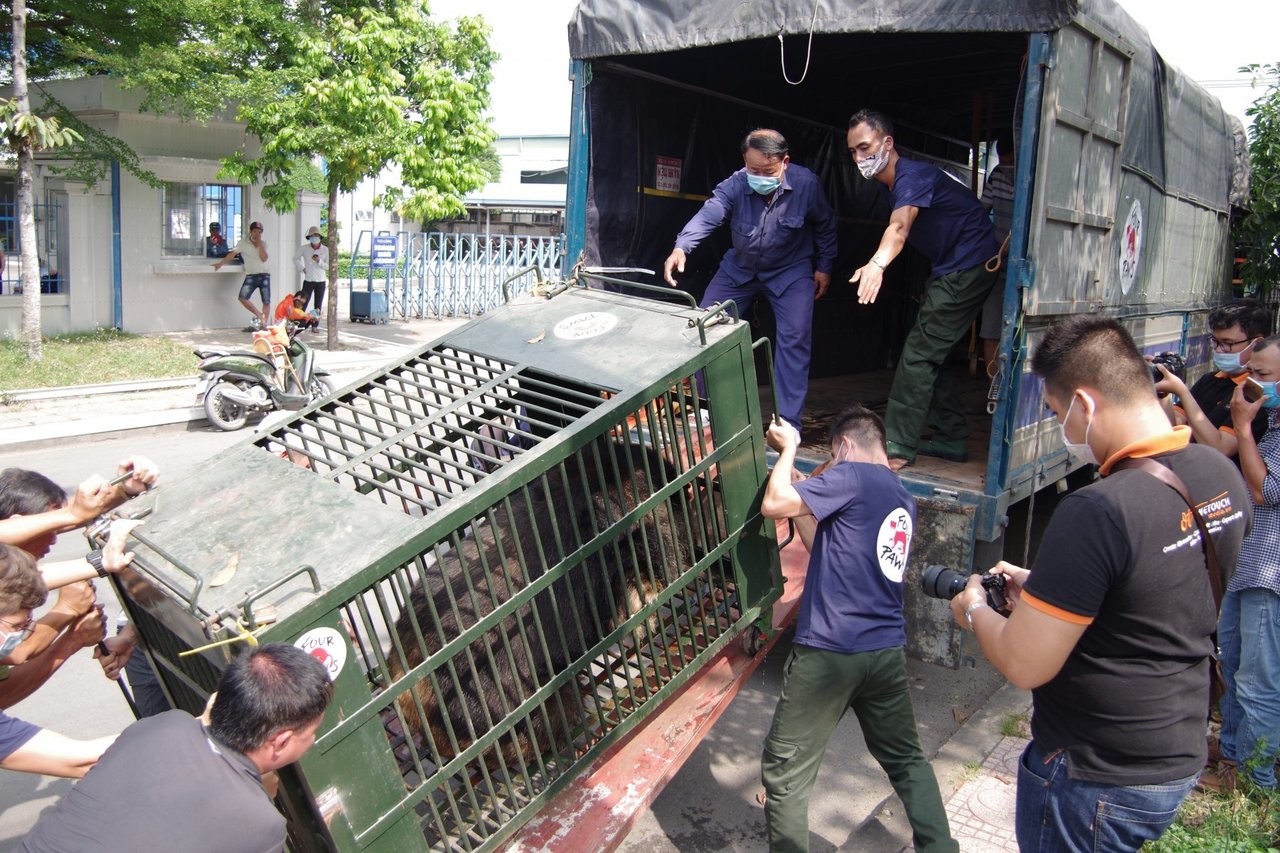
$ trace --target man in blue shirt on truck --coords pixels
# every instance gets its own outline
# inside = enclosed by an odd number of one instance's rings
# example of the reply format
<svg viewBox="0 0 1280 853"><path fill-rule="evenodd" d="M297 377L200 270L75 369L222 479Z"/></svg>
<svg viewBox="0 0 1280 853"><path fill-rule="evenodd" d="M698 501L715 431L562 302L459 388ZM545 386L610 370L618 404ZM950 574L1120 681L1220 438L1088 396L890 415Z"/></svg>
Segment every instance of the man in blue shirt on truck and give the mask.
<svg viewBox="0 0 1280 853"><path fill-rule="evenodd" d="M826 292L836 254L835 215L814 172L790 162L787 141L777 130L757 129L748 134L741 144L745 167L722 181L677 237L675 247L664 263L664 278L672 287L678 286L673 273L684 273L687 255L727 220L730 226L733 246L725 255L700 303L704 307L733 298L744 316L759 295L768 298L777 320L777 347L774 365L778 415L799 431L807 392L814 301Z"/></svg>
<svg viewBox="0 0 1280 853"><path fill-rule="evenodd" d="M978 314L997 277L985 264L1000 252L989 217L969 189L933 165L900 157L895 147L892 124L879 112L862 109L850 118L847 145L862 177L878 182L889 195L893 212L879 244L867 264L855 271L849 282L857 285L859 303L872 304L880 293L884 272L908 242L931 262L932 268L917 319L906 339L890 392L885 418L889 463L895 471L913 462L918 452L958 462L966 461L968 427L952 382L937 383L939 369ZM932 438L922 442L921 438L926 422L936 428Z"/></svg>

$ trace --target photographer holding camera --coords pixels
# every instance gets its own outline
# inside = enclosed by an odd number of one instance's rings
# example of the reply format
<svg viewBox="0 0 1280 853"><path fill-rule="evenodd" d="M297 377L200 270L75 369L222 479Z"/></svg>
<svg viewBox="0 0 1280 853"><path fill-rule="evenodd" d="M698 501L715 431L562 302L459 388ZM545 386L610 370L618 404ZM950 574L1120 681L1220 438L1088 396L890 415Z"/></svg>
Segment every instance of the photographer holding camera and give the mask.
<svg viewBox="0 0 1280 853"><path fill-rule="evenodd" d="M1174 424L1185 424L1190 427L1196 442L1213 447L1229 457L1237 457L1239 443L1230 408L1234 390L1248 377L1248 364L1258 344L1270 332L1271 312L1254 299L1243 299L1210 311L1208 340L1215 370L1204 375L1188 389L1183 376L1174 371L1160 368L1158 358L1152 365L1157 372L1156 392L1176 395L1178 402L1172 407L1171 418ZM1267 427L1267 415L1260 413L1251 424L1254 443L1260 440Z"/></svg>
<svg viewBox="0 0 1280 853"><path fill-rule="evenodd" d="M771 426L765 438L780 453L766 485L761 510L767 518L790 518L811 555L782 693L764 746L761 777L766 790L765 812L771 851L808 851L808 801L829 737L848 708L856 714L870 753L885 771L903 803L913 830L914 849L923 853L959 850L952 838L936 778L922 751L916 725L904 657L903 578L915 522L915 502L889 466L883 421L867 408L854 404L837 415L831 426L831 461L811 477L793 483L797 433L785 423Z"/></svg>
<svg viewBox="0 0 1280 853"><path fill-rule="evenodd" d="M950 602L957 622L975 633L985 655L1013 684L1033 692L1032 740L1020 759L1016 811L1017 840L1021 851L1133 850L1164 833L1206 761L1204 730L1216 614L1203 544L1188 504L1194 504L1212 538L1221 566L1234 567L1250 518L1250 499L1238 472L1222 454L1190 442L1190 429L1171 426L1153 391L1149 369L1127 331L1116 320L1079 314L1048 330L1032 358L1032 370L1043 380L1045 400L1060 420L1063 443L1077 458L1100 462L1101 480L1064 496L1048 523L1032 570L1001 562L991 571L1004 573L1013 610L1007 621L990 610L978 575Z"/></svg>

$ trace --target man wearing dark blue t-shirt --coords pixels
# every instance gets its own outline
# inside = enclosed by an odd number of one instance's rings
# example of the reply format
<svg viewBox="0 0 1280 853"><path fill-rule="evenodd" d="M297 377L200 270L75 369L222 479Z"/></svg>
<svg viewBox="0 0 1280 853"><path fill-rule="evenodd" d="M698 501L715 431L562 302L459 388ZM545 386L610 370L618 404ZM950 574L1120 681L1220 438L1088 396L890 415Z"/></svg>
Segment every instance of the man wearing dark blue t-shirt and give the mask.
<svg viewBox="0 0 1280 853"><path fill-rule="evenodd" d="M893 471L913 462L917 453L965 462L968 427L952 382L937 383L938 372L950 352L976 318L997 277L985 264L999 252L989 216L969 189L932 165L900 157L895 147L892 126L885 116L872 110L861 110L850 117L847 145L862 177L879 182L889 194L893 211L878 247L866 265L855 271L850 281L858 285L859 303L872 304L880 293L884 271L908 242L931 262L932 269L916 322L906 339L886 408L887 451ZM936 428L932 439L920 441L926 420Z"/></svg>
<svg viewBox="0 0 1280 853"><path fill-rule="evenodd" d="M783 688L763 751L762 778L767 797L765 808L771 851L803 851L808 849L807 803L830 735L848 708L857 715L868 749L890 778L911 822L916 852L955 851L937 781L919 743L904 657L903 579L915 521L915 502L888 465L883 425L877 415L857 404L837 414L831 428L832 461L811 478L792 483L797 436L787 425L772 425L766 439L779 453L763 497L762 512L767 518L790 518L811 555Z"/></svg>

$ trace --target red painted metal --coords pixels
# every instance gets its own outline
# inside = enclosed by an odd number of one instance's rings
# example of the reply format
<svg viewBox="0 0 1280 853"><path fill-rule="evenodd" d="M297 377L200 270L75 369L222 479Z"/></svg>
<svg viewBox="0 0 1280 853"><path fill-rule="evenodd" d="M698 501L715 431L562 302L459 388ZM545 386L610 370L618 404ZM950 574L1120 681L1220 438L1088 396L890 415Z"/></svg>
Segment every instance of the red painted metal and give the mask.
<svg viewBox="0 0 1280 853"><path fill-rule="evenodd" d="M760 652L751 657L733 642L686 684L683 689L606 754L513 836L507 851L613 851L626 836L633 823L681 767L752 674L783 630L796 618L809 556L798 536L781 553L782 572L786 581L781 599L772 607L773 631Z"/></svg>

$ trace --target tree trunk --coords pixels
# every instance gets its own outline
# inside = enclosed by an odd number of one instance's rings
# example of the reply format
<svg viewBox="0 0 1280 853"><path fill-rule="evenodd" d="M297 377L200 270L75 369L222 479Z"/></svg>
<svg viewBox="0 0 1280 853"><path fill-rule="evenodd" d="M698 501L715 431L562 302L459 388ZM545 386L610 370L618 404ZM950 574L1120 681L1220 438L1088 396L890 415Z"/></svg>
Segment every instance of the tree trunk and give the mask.
<svg viewBox="0 0 1280 853"><path fill-rule="evenodd" d="M326 237L329 250L329 257L327 274L326 325L326 347L330 352L338 349L337 319L338 315L337 305L338 283L337 269L338 265L338 224L336 216L338 193L338 187L336 182L331 176L328 181L328 220Z"/></svg>
<svg viewBox="0 0 1280 853"><path fill-rule="evenodd" d="M22 272L21 277L23 291L21 332L28 360L37 362L42 359L41 308L41 288L34 213L34 186L35 168L33 142L28 134L17 134L17 209ZM15 118L30 114L25 51L25 30L27 10L25 0L12 0L12 67L14 100L17 108Z"/></svg>

